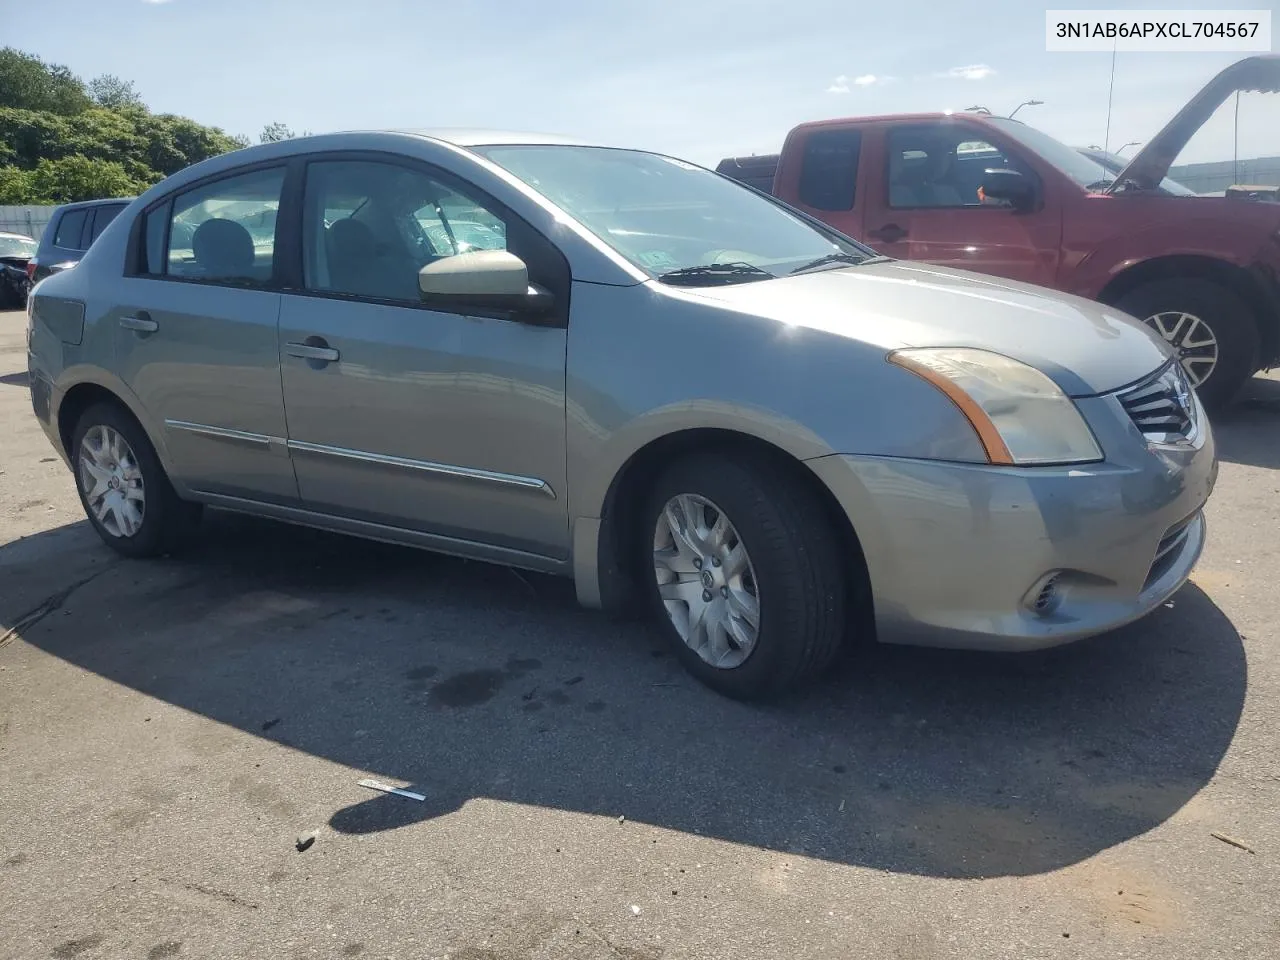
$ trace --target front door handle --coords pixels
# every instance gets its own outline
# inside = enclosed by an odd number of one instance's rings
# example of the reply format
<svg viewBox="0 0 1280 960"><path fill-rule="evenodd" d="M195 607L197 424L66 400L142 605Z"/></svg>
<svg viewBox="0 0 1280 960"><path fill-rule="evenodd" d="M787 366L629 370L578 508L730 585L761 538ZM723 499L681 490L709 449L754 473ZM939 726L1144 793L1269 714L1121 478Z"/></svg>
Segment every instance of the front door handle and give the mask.
<svg viewBox="0 0 1280 960"><path fill-rule="evenodd" d="M319 342L313 343L288 342L285 346L285 353L291 356L325 363L338 361L340 357L339 350L329 347L321 338L310 338Z"/></svg>
<svg viewBox="0 0 1280 960"><path fill-rule="evenodd" d="M119 324L123 329L146 333L156 332L158 328L158 322L151 318L146 311L138 311L136 315L120 317Z"/></svg>
<svg viewBox="0 0 1280 960"><path fill-rule="evenodd" d="M907 231L895 223L890 223L869 232L870 236L875 239L882 240L886 242L895 242L899 241L907 236Z"/></svg>

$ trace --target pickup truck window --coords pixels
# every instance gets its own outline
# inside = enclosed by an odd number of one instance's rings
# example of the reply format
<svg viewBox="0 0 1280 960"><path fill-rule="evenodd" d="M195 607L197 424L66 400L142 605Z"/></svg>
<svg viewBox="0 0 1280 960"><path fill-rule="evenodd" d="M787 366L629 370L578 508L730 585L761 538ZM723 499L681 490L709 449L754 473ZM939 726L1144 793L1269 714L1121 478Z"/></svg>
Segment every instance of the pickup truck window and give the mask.
<svg viewBox="0 0 1280 960"><path fill-rule="evenodd" d="M874 252L782 206L779 202L693 164L660 155L634 150L565 145L497 145L471 148L524 181L648 275L669 282L756 282L821 265L857 262L874 257Z"/></svg>
<svg viewBox="0 0 1280 960"><path fill-rule="evenodd" d="M888 139L888 198L890 207L896 209L920 209L976 207L985 205L978 192L985 170L995 168L1008 168L1027 173L1019 164L989 142L975 138L972 129L952 124L937 123L896 126L890 129Z"/></svg>
<svg viewBox="0 0 1280 960"><path fill-rule="evenodd" d="M798 191L800 201L811 208L828 211L845 211L853 209L861 144L861 131L853 129L819 129L810 133L804 140Z"/></svg>

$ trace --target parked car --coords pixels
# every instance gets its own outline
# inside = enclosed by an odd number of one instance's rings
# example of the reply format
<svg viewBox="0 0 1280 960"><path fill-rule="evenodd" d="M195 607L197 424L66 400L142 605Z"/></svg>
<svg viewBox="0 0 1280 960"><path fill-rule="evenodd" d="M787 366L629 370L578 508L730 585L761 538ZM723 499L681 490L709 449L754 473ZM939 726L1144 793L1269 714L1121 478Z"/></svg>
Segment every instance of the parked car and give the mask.
<svg viewBox="0 0 1280 960"><path fill-rule="evenodd" d="M1201 398L1213 408L1228 405L1249 376L1280 361L1280 208L1273 204L1180 195L1166 178L1172 161L1209 116L1238 90L1280 92L1280 56L1257 56L1238 61L1214 78L1118 172L1020 121L976 113L902 115L819 121L799 125L789 133L778 160L771 191L782 200L891 256L969 269L1049 287L1102 302L1147 322L1174 346ZM730 157L718 169L733 176L736 161Z"/></svg>
<svg viewBox="0 0 1280 960"><path fill-rule="evenodd" d="M25 303L31 283L25 270L38 245L33 238L22 234L0 232L0 309L7 308L22 307Z"/></svg>
<svg viewBox="0 0 1280 960"><path fill-rule="evenodd" d="M689 163L652 153L516 135L366 132L299 138L207 160L156 185L111 223L77 268L45 279L29 299L31 396L36 417L73 471L87 517L104 541L125 556L155 555L181 541L207 505L572 577L583 605L623 610L636 598L651 608L688 669L714 688L738 697L764 696L794 687L823 669L846 639L1026 650L1098 633L1147 614L1184 583L1205 542L1202 510L1217 473L1210 427L1171 349L1145 327L1103 304L921 263L893 262L773 199ZM275 223L270 242L256 243L241 221L254 205ZM475 229L461 242L447 212L462 209ZM174 223L194 225L188 246L172 242Z"/></svg>
<svg viewBox="0 0 1280 960"><path fill-rule="evenodd" d="M75 265L93 242L116 216L129 205L130 199L115 198L71 203L57 207L42 235L38 251L27 265L28 275L33 284L45 277Z"/></svg>

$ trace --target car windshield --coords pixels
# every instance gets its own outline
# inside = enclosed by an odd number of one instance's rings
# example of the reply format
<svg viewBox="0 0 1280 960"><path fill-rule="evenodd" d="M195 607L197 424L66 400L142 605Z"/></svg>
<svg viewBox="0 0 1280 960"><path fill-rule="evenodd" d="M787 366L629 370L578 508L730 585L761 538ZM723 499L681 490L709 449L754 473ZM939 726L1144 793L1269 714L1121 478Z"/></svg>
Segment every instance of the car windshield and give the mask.
<svg viewBox="0 0 1280 960"><path fill-rule="evenodd" d="M1110 170L1100 162L1082 154L1077 150L1034 128L1017 121L992 117L986 120L1070 177L1083 188L1099 190L1110 184L1118 171Z"/></svg>
<svg viewBox="0 0 1280 960"><path fill-rule="evenodd" d="M34 256L38 247L37 243L33 240L25 237L13 236L0 236L0 256Z"/></svg>
<svg viewBox="0 0 1280 960"><path fill-rule="evenodd" d="M802 268L837 267L876 256L871 250L810 223L767 198L727 178L684 161L645 152L609 148L551 145L508 145L473 148L555 203L634 265L654 277L675 282L751 282L781 276Z"/></svg>
<svg viewBox="0 0 1280 960"><path fill-rule="evenodd" d="M1097 152L1090 155L1090 159L1094 160L1107 169L1112 176L1122 171L1127 162L1124 158L1112 153L1103 153ZM1176 181L1167 177L1162 180L1160 185L1161 189L1172 195L1181 196L1197 196L1196 192Z"/></svg>

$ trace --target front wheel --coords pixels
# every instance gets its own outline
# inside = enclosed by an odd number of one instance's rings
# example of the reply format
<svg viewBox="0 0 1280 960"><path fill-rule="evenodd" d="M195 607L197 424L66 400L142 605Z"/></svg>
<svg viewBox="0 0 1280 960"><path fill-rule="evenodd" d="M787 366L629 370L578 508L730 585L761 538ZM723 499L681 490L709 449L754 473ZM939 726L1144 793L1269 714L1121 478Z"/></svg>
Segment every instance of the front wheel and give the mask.
<svg viewBox="0 0 1280 960"><path fill-rule="evenodd" d="M73 432L70 454L79 496L88 518L103 541L122 555L133 557L153 556L173 549L198 524L201 506L181 500L174 491L150 441L136 419L115 404L95 404L81 416Z"/></svg>
<svg viewBox="0 0 1280 960"><path fill-rule="evenodd" d="M1190 381L1206 408L1216 410L1227 406L1257 369L1260 335L1248 304L1228 288L1209 280L1189 278L1157 281L1139 286L1122 297L1115 307L1143 321L1173 347Z"/></svg>
<svg viewBox="0 0 1280 960"><path fill-rule="evenodd" d="M647 570L652 609L686 668L707 686L738 699L766 698L793 690L818 675L838 653L845 625L846 581L839 546L821 506L784 472L750 458L707 454L687 458L670 465L656 482L646 506L643 569Z"/></svg>

